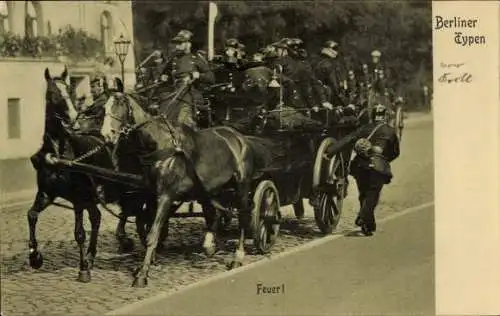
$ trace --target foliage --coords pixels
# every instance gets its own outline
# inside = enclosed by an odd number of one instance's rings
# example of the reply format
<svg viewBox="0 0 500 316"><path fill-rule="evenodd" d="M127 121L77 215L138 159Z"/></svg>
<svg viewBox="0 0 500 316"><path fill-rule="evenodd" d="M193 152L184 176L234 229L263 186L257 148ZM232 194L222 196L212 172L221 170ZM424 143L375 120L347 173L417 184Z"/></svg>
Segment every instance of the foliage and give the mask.
<svg viewBox="0 0 500 316"><path fill-rule="evenodd" d="M112 63L112 59L105 57L102 43L96 38L81 29L76 29L69 25L61 30L56 35L31 37L29 36L22 38L18 35L10 32L0 36L0 56L9 57L16 57L20 56L31 57L50 57L65 56L74 61L97 60L103 62Z"/></svg>
<svg viewBox="0 0 500 316"><path fill-rule="evenodd" d="M225 39L236 36L245 44L250 52L285 37L300 37L305 41L309 52L318 52L321 44L329 38L341 43L341 55L348 67L358 67L369 60L371 51L376 48L383 52L383 61L402 85L398 90L420 89L423 84L432 85L432 47L431 2L415 1L276 1L221 1L217 2L219 12L215 29L216 47L221 47ZM144 58L154 49L167 49L170 39L181 29L188 29L194 32L193 44L197 50L205 48L207 35L208 5L206 1L172 2L153 2L133 1L135 43L137 52L140 58Z"/></svg>
<svg viewBox="0 0 500 316"><path fill-rule="evenodd" d="M20 55L22 50L22 38L18 35L10 32L0 36L0 55L3 56L11 57L15 57Z"/></svg>

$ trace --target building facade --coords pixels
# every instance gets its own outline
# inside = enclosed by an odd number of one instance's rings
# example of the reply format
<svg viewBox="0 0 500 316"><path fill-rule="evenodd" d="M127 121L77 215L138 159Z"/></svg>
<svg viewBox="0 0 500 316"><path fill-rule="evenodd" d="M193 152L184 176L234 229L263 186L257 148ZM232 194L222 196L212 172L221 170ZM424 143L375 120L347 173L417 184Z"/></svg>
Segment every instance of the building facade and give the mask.
<svg viewBox="0 0 500 316"><path fill-rule="evenodd" d="M106 56L117 61L110 66L87 60L83 62L68 61L64 56L27 57L21 56L2 57L0 53L0 198L7 199L8 195L20 194L35 187L35 174L28 159L41 145L44 124L45 106L44 94L46 87L44 77L44 71L47 67L53 75L59 75L66 65L69 71L70 82L75 89L77 96L90 96L89 75L95 71L97 67L111 77L121 75L120 64L115 54L113 41L121 35L132 41L125 62L125 85L129 87L135 85L135 59L133 47L133 33L132 6L130 1L0 1L0 41L8 34L15 34L21 37L37 37L50 36L69 26L77 30L81 30L98 39Z"/></svg>

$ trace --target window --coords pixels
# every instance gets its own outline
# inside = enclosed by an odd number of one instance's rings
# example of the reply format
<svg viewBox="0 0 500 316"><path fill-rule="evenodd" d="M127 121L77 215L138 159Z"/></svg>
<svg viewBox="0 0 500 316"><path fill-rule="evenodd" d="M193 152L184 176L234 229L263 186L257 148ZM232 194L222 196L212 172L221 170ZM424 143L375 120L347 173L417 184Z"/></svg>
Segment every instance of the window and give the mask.
<svg viewBox="0 0 500 316"><path fill-rule="evenodd" d="M20 119L21 115L20 98L9 98L7 104L7 113L8 139L19 139L21 136L21 124Z"/></svg>
<svg viewBox="0 0 500 316"><path fill-rule="evenodd" d="M101 13L100 18L101 40L104 50L106 54L112 54L112 20L111 15L109 11L105 11Z"/></svg>
<svg viewBox="0 0 500 316"><path fill-rule="evenodd" d="M7 1L0 1L0 34L4 34L8 32L9 32L10 28L9 27L9 11Z"/></svg>
<svg viewBox="0 0 500 316"><path fill-rule="evenodd" d="M47 27L46 32L47 32L46 34L48 35L52 35L52 29L51 22L49 21L47 21Z"/></svg>
<svg viewBox="0 0 500 316"><path fill-rule="evenodd" d="M25 35L29 37L35 37L38 35L37 12L34 5L31 1L26 1L25 4Z"/></svg>

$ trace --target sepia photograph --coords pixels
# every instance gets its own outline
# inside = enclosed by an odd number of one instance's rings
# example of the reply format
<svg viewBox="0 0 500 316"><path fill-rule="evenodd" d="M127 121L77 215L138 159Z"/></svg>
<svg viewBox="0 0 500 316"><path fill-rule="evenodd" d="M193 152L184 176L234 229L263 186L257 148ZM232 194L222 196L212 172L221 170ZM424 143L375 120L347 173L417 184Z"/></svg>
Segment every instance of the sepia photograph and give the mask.
<svg viewBox="0 0 500 316"><path fill-rule="evenodd" d="M433 14L431 1L0 1L0 197L1 315L435 315L435 303Z"/></svg>

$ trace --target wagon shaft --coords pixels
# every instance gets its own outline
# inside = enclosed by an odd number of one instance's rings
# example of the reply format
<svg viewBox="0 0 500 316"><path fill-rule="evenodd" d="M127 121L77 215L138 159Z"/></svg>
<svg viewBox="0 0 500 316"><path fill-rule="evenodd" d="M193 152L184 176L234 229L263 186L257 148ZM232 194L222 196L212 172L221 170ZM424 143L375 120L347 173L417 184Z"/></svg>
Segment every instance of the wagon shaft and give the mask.
<svg viewBox="0 0 500 316"><path fill-rule="evenodd" d="M142 176L134 174L119 172L113 170L92 165L78 162L74 162L70 160L62 159L57 159L54 164L66 167L69 171L83 173L88 175L102 178L106 179L110 181L121 183L131 186L141 188L145 187L145 182Z"/></svg>

